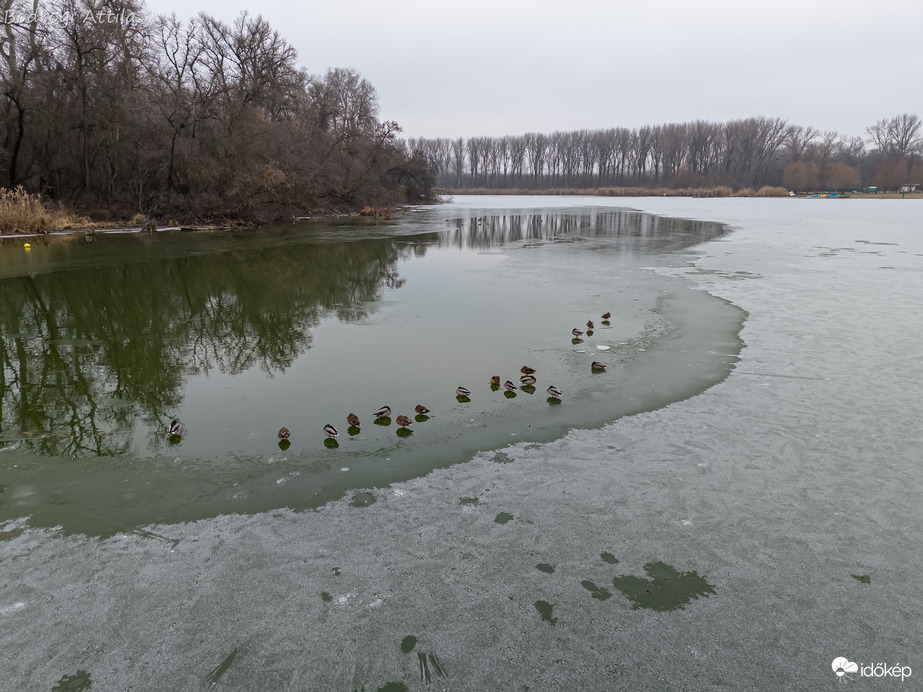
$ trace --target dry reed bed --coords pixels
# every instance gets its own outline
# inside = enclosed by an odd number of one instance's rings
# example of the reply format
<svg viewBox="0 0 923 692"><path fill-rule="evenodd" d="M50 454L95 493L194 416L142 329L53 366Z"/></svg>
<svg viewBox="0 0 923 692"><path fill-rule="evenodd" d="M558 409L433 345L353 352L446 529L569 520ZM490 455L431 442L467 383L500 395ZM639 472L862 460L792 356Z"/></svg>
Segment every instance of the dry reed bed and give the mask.
<svg viewBox="0 0 923 692"><path fill-rule="evenodd" d="M21 233L25 234L46 233L67 229L79 225L90 224L87 219L75 215L61 207L54 208L39 196L27 192L19 186L12 189L0 188L0 234Z"/></svg>

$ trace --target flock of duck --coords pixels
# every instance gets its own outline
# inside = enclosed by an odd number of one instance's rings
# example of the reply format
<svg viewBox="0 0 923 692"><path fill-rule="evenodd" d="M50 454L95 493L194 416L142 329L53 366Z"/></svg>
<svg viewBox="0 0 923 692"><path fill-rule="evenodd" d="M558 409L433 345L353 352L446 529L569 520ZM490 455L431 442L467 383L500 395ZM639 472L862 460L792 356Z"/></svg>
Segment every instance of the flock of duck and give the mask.
<svg viewBox="0 0 923 692"><path fill-rule="evenodd" d="M530 393L534 391L536 369L524 364L520 370L519 387L508 379L502 384L509 397L520 387ZM389 426L392 409L387 405L381 407L372 413L376 423ZM592 320L587 320L586 331L573 328L572 333L574 343L579 343L583 334L592 335L595 326ZM413 425L413 420L405 415L398 415L395 420L399 428L398 433L409 434L408 428ZM358 416L351 412L346 416L350 434L357 434L361 428L361 422ZM335 444L335 438L339 436L339 431L334 425L328 423L322 428L328 442ZM553 384L546 389L550 403L559 402L563 396L562 390ZM471 391L462 385L456 388L456 397L459 402L470 402ZM419 403L415 408L418 423L427 420L430 409ZM177 439L180 433L180 423L175 419L169 424L168 433L171 439ZM282 427L278 432L279 444L284 447L288 445L288 440L291 433L287 427ZM593 361L590 368L595 372L606 371L607 365L598 361ZM493 375L490 379L491 388L495 391L500 387L501 379L500 375ZM612 313L606 312L602 317L602 324L607 325Z"/></svg>

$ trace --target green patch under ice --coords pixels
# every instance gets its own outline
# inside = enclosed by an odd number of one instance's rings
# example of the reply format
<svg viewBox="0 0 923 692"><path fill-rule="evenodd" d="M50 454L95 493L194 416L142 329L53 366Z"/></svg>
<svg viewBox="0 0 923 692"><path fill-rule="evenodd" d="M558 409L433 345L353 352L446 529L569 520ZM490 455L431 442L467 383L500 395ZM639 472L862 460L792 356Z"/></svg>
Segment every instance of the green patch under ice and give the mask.
<svg viewBox="0 0 923 692"><path fill-rule="evenodd" d="M89 673L83 670L79 670L70 675L65 675L51 688L53 692L81 692L88 690L92 687L92 682Z"/></svg>
<svg viewBox="0 0 923 692"><path fill-rule="evenodd" d="M644 608L660 611L669 611L683 608L693 599L715 593L713 586L694 571L680 572L665 563L659 561L645 564L644 568L650 578L646 579L628 575L613 578L613 585L631 601L633 609Z"/></svg>
<svg viewBox="0 0 923 692"><path fill-rule="evenodd" d="M557 623L557 618L552 617L553 604L551 604L543 600L539 600L534 603L534 606L544 621L545 621L553 626Z"/></svg>
<svg viewBox="0 0 923 692"><path fill-rule="evenodd" d="M607 600L613 595L609 590L598 586L593 582L589 580L585 580L580 583L584 588L591 592L593 598L600 600Z"/></svg>

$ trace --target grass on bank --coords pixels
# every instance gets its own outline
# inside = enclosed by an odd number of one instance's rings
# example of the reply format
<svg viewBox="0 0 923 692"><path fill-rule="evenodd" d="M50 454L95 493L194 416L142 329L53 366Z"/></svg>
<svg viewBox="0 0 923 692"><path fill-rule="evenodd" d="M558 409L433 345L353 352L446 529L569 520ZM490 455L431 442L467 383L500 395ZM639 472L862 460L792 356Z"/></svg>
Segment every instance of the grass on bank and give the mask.
<svg viewBox="0 0 923 692"><path fill-rule="evenodd" d="M90 222L83 217L79 217L60 207L54 208L44 202L40 196L29 193L19 186L13 189L0 188L0 234L19 233L23 234L46 233L59 230L63 230L80 225L86 225Z"/></svg>

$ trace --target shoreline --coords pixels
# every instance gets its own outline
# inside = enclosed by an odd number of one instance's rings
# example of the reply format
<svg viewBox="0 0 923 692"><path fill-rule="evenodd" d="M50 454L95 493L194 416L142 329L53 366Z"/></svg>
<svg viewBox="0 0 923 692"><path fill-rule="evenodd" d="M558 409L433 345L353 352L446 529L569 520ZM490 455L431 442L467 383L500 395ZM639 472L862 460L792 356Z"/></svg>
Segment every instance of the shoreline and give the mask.
<svg viewBox="0 0 923 692"><path fill-rule="evenodd" d="M147 230L141 226L131 225L127 222L115 225L99 222L43 232L30 232L0 233L0 242L13 239L40 238L59 238L85 236L93 237L97 234L119 234L158 233L174 231L187 232L215 232L261 228L285 223L312 222L334 222L346 219L357 220L364 219L371 225L377 225L382 219L363 215L359 212L293 217L287 221L262 224L244 222L221 224L175 224L155 227L154 230ZM400 214L403 209L393 212L395 218L400 218Z"/></svg>
<svg viewBox="0 0 923 692"><path fill-rule="evenodd" d="M639 188L635 187L617 188L578 188L564 187L544 189L513 188L503 189L476 188L440 189L438 194L448 196L458 195L466 196L591 196L607 198L616 197L647 198L659 198L664 197L702 199L748 198L833 199L923 199L923 192L906 193L894 192L866 193L862 192L828 193L830 192L791 193L787 191L783 194L758 194L758 190L751 194L740 194L744 191L721 193L719 188L672 189L668 188Z"/></svg>
<svg viewBox="0 0 923 692"><path fill-rule="evenodd" d="M512 196L591 197L610 198L615 197L640 198L737 199L769 198L782 199L923 199L923 192L906 193L894 192L864 193L853 192L831 195L825 193L769 194L716 194L714 188L671 190L666 189L614 188L557 188L538 190L515 188L499 190L482 188L451 190L443 189L439 191L440 203L450 202L453 196ZM284 222L261 224L241 221L222 224L174 224L158 227L151 231L139 226L130 225L130 221L113 225L107 222L91 222L87 224L43 232L0 232L0 242L16 239L51 237L92 236L98 233L105 234L179 231L184 232L210 232L263 227L281 223L338 221L344 219L367 219L369 223L377 223L384 219L356 212L293 217ZM414 205L408 205L390 211L397 217Z"/></svg>

